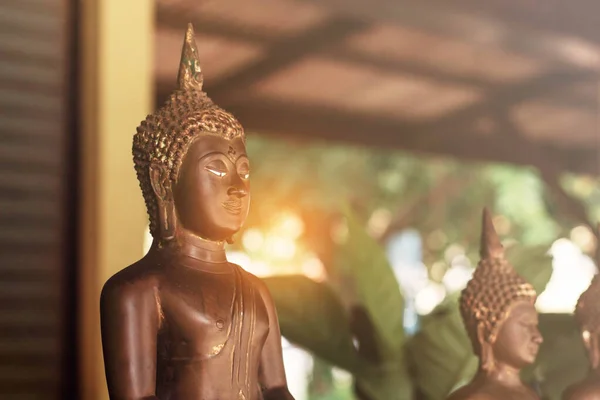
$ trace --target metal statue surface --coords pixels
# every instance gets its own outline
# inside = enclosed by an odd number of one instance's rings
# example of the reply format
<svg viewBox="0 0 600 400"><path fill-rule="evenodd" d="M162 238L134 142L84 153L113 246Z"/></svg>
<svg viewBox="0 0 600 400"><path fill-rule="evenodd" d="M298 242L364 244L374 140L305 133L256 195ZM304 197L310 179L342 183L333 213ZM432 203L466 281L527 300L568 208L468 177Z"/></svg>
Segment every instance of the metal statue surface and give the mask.
<svg viewBox="0 0 600 400"><path fill-rule="evenodd" d="M288 390L283 366L280 331L274 305L266 286L257 278L227 261L224 246L245 222L249 207L249 161L246 154L244 129L232 115L215 105L202 90L203 79L192 28L189 24L183 47L177 88L163 106L141 123L133 140L134 164L149 214L153 245L145 257L114 275L104 286L101 297L101 323L105 370L111 400L189 400L193 399L228 400L293 399Z"/></svg>
<svg viewBox="0 0 600 400"><path fill-rule="evenodd" d="M563 394L563 400L600 400L600 275L595 275L589 287L583 292L578 300L575 310L575 318L580 328L584 345L587 351L590 367L588 375L581 381L567 388ZM597 267L600 267L600 243L599 241L596 256ZM598 227L598 232L600 232L600 223Z"/></svg>
<svg viewBox="0 0 600 400"><path fill-rule="evenodd" d="M490 213L485 209L483 213L482 233L480 252L481 259L471 279L461 294L460 303L460 310L475 353L480 359L479 369L472 381L450 395L449 400L479 400L483 399L496 400L530 400L538 399L538 395L521 381L519 373L522 368L534 362L542 340L538 327L538 316L535 308L536 294L534 288L519 275L505 258L503 247L494 229Z"/></svg>

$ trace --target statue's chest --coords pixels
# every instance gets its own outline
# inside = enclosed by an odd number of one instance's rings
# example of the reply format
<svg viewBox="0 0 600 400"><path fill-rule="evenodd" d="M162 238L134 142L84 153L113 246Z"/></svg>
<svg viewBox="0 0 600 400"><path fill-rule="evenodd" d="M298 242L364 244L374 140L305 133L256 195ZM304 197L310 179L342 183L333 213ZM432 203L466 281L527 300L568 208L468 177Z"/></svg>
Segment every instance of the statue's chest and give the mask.
<svg viewBox="0 0 600 400"><path fill-rule="evenodd" d="M260 295L240 271L223 274L208 273L190 269L184 269L172 274L161 291L162 322L170 354L168 358L199 359L207 359L219 354L233 342L241 343L245 342L249 345L263 344L268 332L268 317L265 306Z"/></svg>
<svg viewBox="0 0 600 400"><path fill-rule="evenodd" d="M489 398L499 399L530 400L539 400L539 398L532 390L525 386L518 388L511 388L495 384L491 384L486 386L484 392Z"/></svg>

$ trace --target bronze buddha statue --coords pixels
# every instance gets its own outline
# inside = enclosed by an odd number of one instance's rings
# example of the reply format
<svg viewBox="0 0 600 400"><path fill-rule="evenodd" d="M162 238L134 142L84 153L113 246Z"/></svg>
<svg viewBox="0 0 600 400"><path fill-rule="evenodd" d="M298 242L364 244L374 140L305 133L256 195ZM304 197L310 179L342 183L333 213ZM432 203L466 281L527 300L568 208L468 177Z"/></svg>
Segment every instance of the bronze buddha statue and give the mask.
<svg viewBox="0 0 600 400"><path fill-rule="evenodd" d="M538 316L535 308L536 294L534 288L519 275L505 258L503 247L494 229L490 213L485 209L483 213L483 221L480 252L481 259L471 279L461 294L460 301L460 311L475 352L480 360L479 369L472 381L449 396L450 400L484 399L495 400L539 399L537 395L521 381L519 373L522 368L534 362L542 340L538 327Z"/></svg>
<svg viewBox="0 0 600 400"><path fill-rule="evenodd" d="M583 292L578 300L575 310L575 318L580 328L584 345L587 351L590 366L590 370L587 376L581 381L567 388L563 394L563 400L596 400L600 399L600 275L595 275L589 287ZM600 266L600 249L598 247L596 261L597 265Z"/></svg>
<svg viewBox="0 0 600 400"><path fill-rule="evenodd" d="M153 244L145 257L111 277L104 286L101 297L101 323L103 350L109 395L112 400L189 400L193 399L226 400L293 399L288 390L283 364L280 332L275 308L267 288L262 281L227 261L224 246L241 227L249 210L249 167L243 128L233 116L214 104L202 90L203 78L198 58L193 29L190 23L185 37L178 78L178 86L163 106L141 123L133 140L133 159L149 215Z"/></svg>

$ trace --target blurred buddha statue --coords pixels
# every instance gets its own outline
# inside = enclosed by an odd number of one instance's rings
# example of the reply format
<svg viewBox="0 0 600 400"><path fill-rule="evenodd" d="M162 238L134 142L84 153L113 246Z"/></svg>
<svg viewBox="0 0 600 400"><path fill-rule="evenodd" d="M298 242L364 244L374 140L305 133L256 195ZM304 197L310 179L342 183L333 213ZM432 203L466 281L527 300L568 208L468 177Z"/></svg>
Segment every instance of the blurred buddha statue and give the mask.
<svg viewBox="0 0 600 400"><path fill-rule="evenodd" d="M479 368L473 380L450 395L449 400L485 399L500 400L539 399L534 391L521 381L519 373L522 368L534 362L542 339L538 326L538 317L534 304L537 296L534 288L519 275L505 258L503 247L494 229L490 213L485 209L483 213L483 221L480 252L481 259L472 277L460 296L460 310L475 353L480 359Z"/></svg>
<svg viewBox="0 0 600 400"><path fill-rule="evenodd" d="M563 399L568 400L600 400L600 276L596 275L592 280L591 284L581 295L577 303L575 310L575 318L581 330L583 342L588 354L590 366L590 370L586 378L579 382L567 388L563 395ZM600 268L600 243L599 241L596 258L596 263ZM600 223L598 227L598 232L600 232Z"/></svg>
<svg viewBox="0 0 600 400"><path fill-rule="evenodd" d="M249 205L249 167L243 128L233 116L214 104L202 90L203 78L192 28L189 24L185 37L178 76L178 86L163 106L141 123L133 140L133 160L149 215L153 244L146 256L113 276L104 286L101 297L101 324L104 359L109 393L112 400L190 400L194 399L227 400L293 399L288 390L283 365L280 333L275 308L269 293L262 281L227 261L224 246L241 227L247 216Z"/></svg>

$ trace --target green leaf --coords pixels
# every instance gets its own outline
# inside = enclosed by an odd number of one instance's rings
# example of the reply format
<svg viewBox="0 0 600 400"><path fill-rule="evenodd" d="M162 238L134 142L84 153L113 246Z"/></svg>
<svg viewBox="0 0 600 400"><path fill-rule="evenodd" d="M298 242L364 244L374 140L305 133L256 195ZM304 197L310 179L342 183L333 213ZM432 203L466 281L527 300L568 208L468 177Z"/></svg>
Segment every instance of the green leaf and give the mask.
<svg viewBox="0 0 600 400"><path fill-rule="evenodd" d="M462 321L456 301L445 304L423 319L421 330L407 342L407 352L415 384L427 399L444 399L456 387L469 381L475 372L478 364Z"/></svg>
<svg viewBox="0 0 600 400"><path fill-rule="evenodd" d="M544 398L551 400L560 400L563 392L568 386L582 380L588 372L589 365L579 329L572 314L540 314L540 322L539 327L544 340L537 358L535 365L524 372L523 377L524 381L538 381Z"/></svg>
<svg viewBox="0 0 600 400"><path fill-rule="evenodd" d="M280 327L283 335L290 341L294 343L336 366L351 372L357 371L360 365L359 357L354 347L346 313L337 296L326 284L319 283L301 275L267 277L263 279L268 287L277 309Z"/></svg>
<svg viewBox="0 0 600 400"><path fill-rule="evenodd" d="M549 216L544 196L544 182L535 170L506 165L490 165L484 168L484 173L493 184L496 192L495 208L497 212L506 216L512 221L518 222L522 229L520 240L527 245L539 245L551 243L556 238L558 231L556 222Z"/></svg>
<svg viewBox="0 0 600 400"><path fill-rule="evenodd" d="M363 225L359 223L354 215L349 209L345 207L344 212L348 229L348 236L346 242L339 247L337 264L342 272L350 277L357 300L368 313L373 323L378 337L382 342L381 355L385 357L391 355L395 358L401 351L404 337L403 316L404 302L399 285L382 247L372 238L368 234Z"/></svg>
<svg viewBox="0 0 600 400"><path fill-rule="evenodd" d="M533 285L538 295L542 293L550 279L553 271L552 266L552 257L548 254L549 250L548 246L525 247L516 245L509 247L506 251L506 256L519 274L530 283Z"/></svg>
<svg viewBox="0 0 600 400"><path fill-rule="evenodd" d="M355 383L361 392L365 394L368 399L373 400L411 400L414 398L413 393L413 386L404 364L398 361L363 369L361 373L355 377Z"/></svg>

